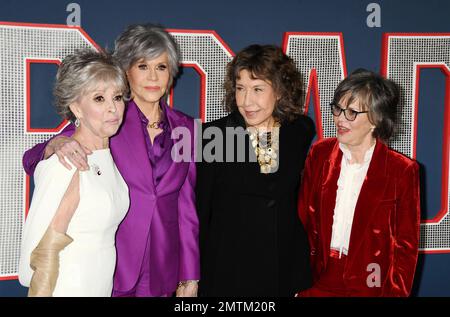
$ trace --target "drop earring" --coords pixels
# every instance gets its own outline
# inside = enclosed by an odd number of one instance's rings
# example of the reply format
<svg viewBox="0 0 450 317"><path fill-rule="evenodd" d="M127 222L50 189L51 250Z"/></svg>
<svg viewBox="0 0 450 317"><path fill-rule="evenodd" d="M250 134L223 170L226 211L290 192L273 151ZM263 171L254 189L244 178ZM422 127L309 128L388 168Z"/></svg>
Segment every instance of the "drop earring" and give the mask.
<svg viewBox="0 0 450 317"><path fill-rule="evenodd" d="M74 122L75 127L78 128L80 125L80 121L77 117L76 120Z"/></svg>

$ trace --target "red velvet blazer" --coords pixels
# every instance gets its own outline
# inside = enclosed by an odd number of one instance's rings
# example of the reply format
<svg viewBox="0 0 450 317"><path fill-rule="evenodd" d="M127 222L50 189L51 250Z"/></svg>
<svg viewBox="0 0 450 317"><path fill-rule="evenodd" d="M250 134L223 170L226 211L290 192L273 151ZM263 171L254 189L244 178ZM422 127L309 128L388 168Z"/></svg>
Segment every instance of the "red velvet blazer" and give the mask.
<svg viewBox="0 0 450 317"><path fill-rule="evenodd" d="M416 162L390 149L378 139L356 206L350 239L349 250L344 275L344 283L347 289L346 296L408 296L411 290L418 254L419 229L420 221L419 168ZM317 142L311 149L306 162L299 198L299 214L307 232L311 250L310 258L314 283L318 280L326 267L329 256L338 179L340 174L342 154L336 138L328 138ZM367 281L374 271L370 264L379 264L380 286L369 287Z"/></svg>

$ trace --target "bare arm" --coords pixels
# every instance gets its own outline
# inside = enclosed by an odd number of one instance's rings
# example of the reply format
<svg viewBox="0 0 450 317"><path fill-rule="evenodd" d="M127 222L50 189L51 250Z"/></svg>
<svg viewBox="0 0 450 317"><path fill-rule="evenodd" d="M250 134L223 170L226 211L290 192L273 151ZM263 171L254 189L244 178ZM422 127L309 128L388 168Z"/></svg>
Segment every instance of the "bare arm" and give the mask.
<svg viewBox="0 0 450 317"><path fill-rule="evenodd" d="M50 225L52 229L60 233L66 233L70 222L79 203L80 198L79 193L79 172L77 171L73 176L71 181L56 212Z"/></svg>

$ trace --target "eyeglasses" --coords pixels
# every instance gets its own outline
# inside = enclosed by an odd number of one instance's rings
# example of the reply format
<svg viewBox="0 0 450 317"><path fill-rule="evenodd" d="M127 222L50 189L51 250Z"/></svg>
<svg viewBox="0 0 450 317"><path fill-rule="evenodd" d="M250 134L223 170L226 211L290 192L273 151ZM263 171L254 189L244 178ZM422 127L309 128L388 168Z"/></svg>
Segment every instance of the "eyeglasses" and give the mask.
<svg viewBox="0 0 450 317"><path fill-rule="evenodd" d="M344 115L346 119L350 121L354 121L356 118L358 114L367 113L369 112L367 111L357 111L350 108L344 109L334 102L332 102L331 104L330 102L331 111L334 116L339 117L342 112L344 112Z"/></svg>

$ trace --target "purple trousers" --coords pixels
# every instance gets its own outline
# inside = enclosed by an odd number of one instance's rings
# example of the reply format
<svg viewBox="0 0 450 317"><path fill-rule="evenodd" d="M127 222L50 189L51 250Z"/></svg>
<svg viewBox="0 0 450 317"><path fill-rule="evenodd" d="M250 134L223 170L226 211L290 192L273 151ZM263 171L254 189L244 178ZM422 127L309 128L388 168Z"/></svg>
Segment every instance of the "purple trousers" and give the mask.
<svg viewBox="0 0 450 317"><path fill-rule="evenodd" d="M150 264L149 266L150 260L150 253L148 249L150 244L150 234L148 235L144 256L139 275L138 279L134 287L128 291L123 292L121 291L117 291L113 290L112 297L155 297L150 290ZM164 294L159 297L171 297L173 294Z"/></svg>

